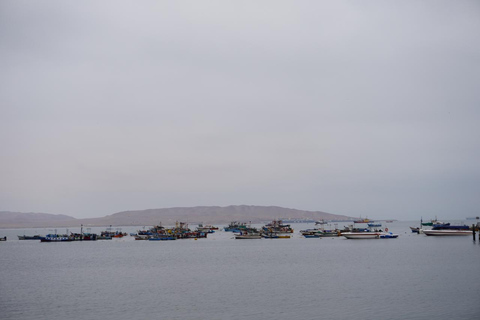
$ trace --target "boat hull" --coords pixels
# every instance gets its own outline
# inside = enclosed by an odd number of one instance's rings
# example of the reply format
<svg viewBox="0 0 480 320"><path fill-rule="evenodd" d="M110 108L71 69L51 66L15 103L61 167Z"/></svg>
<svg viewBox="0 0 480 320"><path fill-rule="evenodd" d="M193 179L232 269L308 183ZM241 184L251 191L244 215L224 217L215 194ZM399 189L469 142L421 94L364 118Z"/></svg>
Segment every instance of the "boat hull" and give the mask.
<svg viewBox="0 0 480 320"><path fill-rule="evenodd" d="M260 235L235 235L235 239L262 239L262 236Z"/></svg>
<svg viewBox="0 0 480 320"><path fill-rule="evenodd" d="M423 233L428 236L467 236L472 235L472 231L466 230L423 230Z"/></svg>
<svg viewBox="0 0 480 320"><path fill-rule="evenodd" d="M44 238L39 241L43 242L70 242L74 241L73 239L69 238L60 237L58 238Z"/></svg>
<svg viewBox="0 0 480 320"><path fill-rule="evenodd" d="M21 240L40 240L45 237L43 237L38 235L31 236L27 236L23 235L25 236L18 236L18 239Z"/></svg>
<svg viewBox="0 0 480 320"><path fill-rule="evenodd" d="M285 235L271 234L266 234L262 237L269 239L288 239L292 236L289 235Z"/></svg>
<svg viewBox="0 0 480 320"><path fill-rule="evenodd" d="M337 232L324 232L319 236L322 237L338 237L339 235L339 233Z"/></svg>
<svg viewBox="0 0 480 320"><path fill-rule="evenodd" d="M359 233L353 232L345 232L341 234L341 235L348 239L377 239L380 237L380 233L374 232L357 232Z"/></svg>

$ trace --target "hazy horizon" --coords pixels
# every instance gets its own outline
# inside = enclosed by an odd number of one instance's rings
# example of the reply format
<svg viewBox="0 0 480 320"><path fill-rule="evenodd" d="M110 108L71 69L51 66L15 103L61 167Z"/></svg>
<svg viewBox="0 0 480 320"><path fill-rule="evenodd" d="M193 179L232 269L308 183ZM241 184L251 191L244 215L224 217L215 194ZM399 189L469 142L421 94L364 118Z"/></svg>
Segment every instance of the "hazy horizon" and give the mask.
<svg viewBox="0 0 480 320"><path fill-rule="evenodd" d="M251 206L253 205L241 205L211 206L174 207L162 208L150 208L138 209L122 210L117 212L101 214L97 216L87 217L78 217L73 215L58 213L40 212L36 211L28 212L17 212L5 210L0 210L0 213L10 212L8 213L37 214L48 214L61 216L64 215L76 219L90 219L103 218L114 215L118 213L131 212L136 212L158 210L185 209L184 208L191 209L203 207L220 207L222 208L244 206ZM444 221L465 220L477 217L479 215L474 215L462 217L443 216L441 219L436 215L429 215L427 216L421 215L417 218L410 219L406 219L391 217L376 216L375 218L369 216L360 215L362 216L348 216L347 217L356 219L359 218L368 218L371 222L384 220L407 221L429 221L435 219ZM285 209L312 212L322 212L328 214L338 215L339 217L346 216L335 213L318 210L305 210L294 208L289 208L272 205L273 206L255 206L258 207L277 207L283 209ZM280 215L272 216L271 219L298 219ZM332 219L328 217L327 221ZM171 212L167 213L171 215ZM203 220L209 220L208 218Z"/></svg>
<svg viewBox="0 0 480 320"><path fill-rule="evenodd" d="M409 2L381 1L262 1L93 1L71 2L49 0L38 2L20 0L0 2L0 144L1 152L0 211L37 212L64 214L78 218L100 217L122 211L177 207L245 205L275 206L376 219L416 220L420 218L459 219L479 215L480 199L480 41L480 2L423 1Z"/></svg>

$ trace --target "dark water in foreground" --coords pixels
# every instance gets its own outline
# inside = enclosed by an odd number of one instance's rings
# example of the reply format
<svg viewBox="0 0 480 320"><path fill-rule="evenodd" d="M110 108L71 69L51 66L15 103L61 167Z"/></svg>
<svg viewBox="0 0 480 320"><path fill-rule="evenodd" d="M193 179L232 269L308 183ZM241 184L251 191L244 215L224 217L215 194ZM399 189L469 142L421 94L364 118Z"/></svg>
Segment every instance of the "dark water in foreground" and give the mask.
<svg viewBox="0 0 480 320"><path fill-rule="evenodd" d="M367 319L371 318L404 319L480 319L480 243L472 243L472 237L430 237L409 233L407 222L396 222L389 229L400 234L399 239L365 240L349 240L342 238L304 239L297 232L314 224L293 224L295 231L293 239L234 240L231 233L221 231L210 235L208 239L153 242L147 241L136 241L129 237L120 240L64 243L41 243L37 241L16 241L13 236L23 234L23 230L0 230L0 236L7 235L10 241L0 243L0 319L57 319L76 317L96 319L190 319ZM30 229L28 234L48 231Z"/></svg>

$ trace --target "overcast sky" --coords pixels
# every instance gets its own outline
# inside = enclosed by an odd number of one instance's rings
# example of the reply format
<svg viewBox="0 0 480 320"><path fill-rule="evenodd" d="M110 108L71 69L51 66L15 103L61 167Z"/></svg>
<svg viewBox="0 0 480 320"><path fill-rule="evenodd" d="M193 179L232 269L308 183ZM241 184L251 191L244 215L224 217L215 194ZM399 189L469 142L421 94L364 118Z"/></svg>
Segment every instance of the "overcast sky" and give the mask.
<svg viewBox="0 0 480 320"><path fill-rule="evenodd" d="M356 216L413 220L421 218L459 219L480 214L480 1L157 1L42 1L2 0L0 6L0 211L41 212L70 215L78 218L102 216L125 210L207 205L270 205Z"/></svg>

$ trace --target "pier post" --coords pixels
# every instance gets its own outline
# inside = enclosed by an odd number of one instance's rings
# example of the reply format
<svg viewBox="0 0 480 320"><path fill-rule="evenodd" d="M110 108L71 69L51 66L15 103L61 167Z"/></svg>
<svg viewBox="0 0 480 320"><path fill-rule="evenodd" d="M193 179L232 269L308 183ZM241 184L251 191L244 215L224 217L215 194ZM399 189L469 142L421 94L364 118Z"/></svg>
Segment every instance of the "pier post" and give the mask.
<svg viewBox="0 0 480 320"><path fill-rule="evenodd" d="M476 228L475 224L472 224L472 229L473 239L474 243L476 240L475 235L476 231L475 228ZM480 242L480 237L479 240Z"/></svg>

